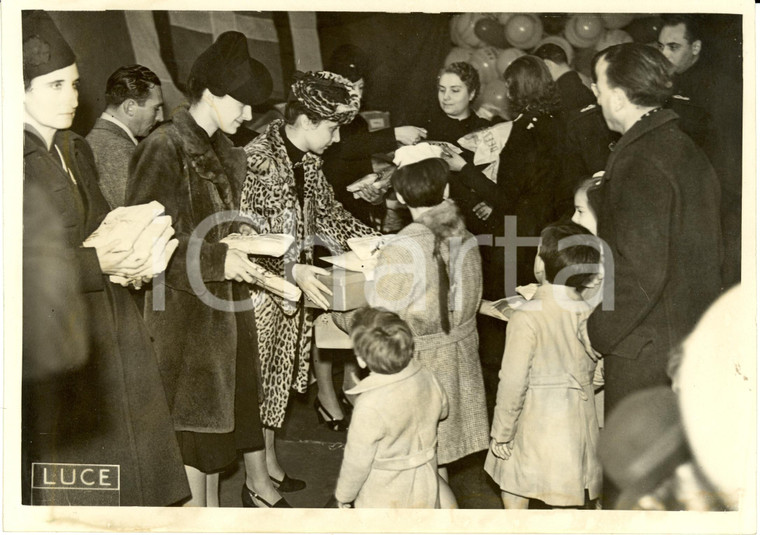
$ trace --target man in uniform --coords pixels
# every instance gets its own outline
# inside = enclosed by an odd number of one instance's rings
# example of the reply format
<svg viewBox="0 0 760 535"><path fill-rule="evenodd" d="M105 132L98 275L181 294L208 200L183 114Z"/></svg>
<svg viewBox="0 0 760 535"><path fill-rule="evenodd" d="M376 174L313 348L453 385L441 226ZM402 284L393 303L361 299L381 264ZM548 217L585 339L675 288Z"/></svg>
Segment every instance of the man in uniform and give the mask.
<svg viewBox="0 0 760 535"><path fill-rule="evenodd" d="M733 80L705 56L704 42L699 23L693 15L663 15L663 26L659 33L658 45L661 52L670 61L674 85L673 109L682 117L681 123L682 129L704 148L714 167L721 184L722 202L721 211L725 256L722 272L724 287L740 281L741 241L741 177L742 146L741 79Z"/></svg>

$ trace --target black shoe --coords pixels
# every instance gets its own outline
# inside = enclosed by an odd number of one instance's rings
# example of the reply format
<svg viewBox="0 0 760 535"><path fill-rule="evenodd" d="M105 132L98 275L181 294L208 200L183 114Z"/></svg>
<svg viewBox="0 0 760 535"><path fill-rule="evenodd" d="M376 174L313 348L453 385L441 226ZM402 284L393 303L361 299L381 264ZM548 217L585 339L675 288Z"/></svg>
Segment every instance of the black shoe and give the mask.
<svg viewBox="0 0 760 535"><path fill-rule="evenodd" d="M291 478L285 473L282 481L278 480L271 476L270 475L270 479L273 483L276 489L281 492L293 492L303 490L306 486L306 482L299 479Z"/></svg>
<svg viewBox="0 0 760 535"><path fill-rule="evenodd" d="M338 396L338 400L344 413L352 413L354 406L346 395L345 391L341 390Z"/></svg>
<svg viewBox="0 0 760 535"><path fill-rule="evenodd" d="M257 500L267 508L293 508L283 497L273 504L271 504L256 493L248 488L244 482L241 493L242 503L243 507L262 507L257 505L254 500Z"/></svg>
<svg viewBox="0 0 760 535"><path fill-rule="evenodd" d="M340 432L345 431L348 427L348 423L346 419L335 419L324 407L321 403L318 397L314 400L314 408L317 414L318 420L320 424L324 424L333 431Z"/></svg>

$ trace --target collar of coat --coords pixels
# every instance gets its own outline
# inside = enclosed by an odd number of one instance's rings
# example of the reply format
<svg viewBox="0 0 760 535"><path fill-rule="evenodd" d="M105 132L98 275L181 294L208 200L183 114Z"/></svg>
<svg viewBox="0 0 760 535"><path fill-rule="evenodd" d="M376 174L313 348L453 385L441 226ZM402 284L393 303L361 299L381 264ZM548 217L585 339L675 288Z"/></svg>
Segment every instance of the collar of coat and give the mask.
<svg viewBox="0 0 760 535"><path fill-rule="evenodd" d="M582 297L567 286L545 282L540 284L534 296L519 307L520 310L529 311L541 311L545 303L554 303L565 310L575 313L591 313L592 307Z"/></svg>
<svg viewBox="0 0 760 535"><path fill-rule="evenodd" d="M198 125L186 108L180 108L172 117L172 123L178 134L178 139L191 162L194 170L201 178L211 181L226 191L228 183L234 183L238 191L241 187L245 174L246 161L244 152L240 149L235 147L222 131L218 129L210 138L204 129ZM226 204L231 204L233 199L223 198Z"/></svg>
<svg viewBox="0 0 760 535"><path fill-rule="evenodd" d="M626 132L622 136L612 149L612 158L624 148L649 132L669 122L678 121L678 115L670 109L661 109L656 113L642 118L638 121Z"/></svg>
<svg viewBox="0 0 760 535"><path fill-rule="evenodd" d="M255 150L262 150L265 152L269 152L271 157L277 161L286 162L290 162L284 140L280 134L280 131L286 123L281 119L276 119L267 126L265 132L260 136L265 142L264 144L260 143L260 139L255 140L249 147L255 146ZM319 169L322 165L322 159L317 155L307 151L301 161L305 167L313 167Z"/></svg>
<svg viewBox="0 0 760 535"><path fill-rule="evenodd" d="M422 368L418 361L413 357L404 369L397 373L393 374L372 373L367 377L361 381L354 387L346 391L346 394L355 395L392 384L406 379L418 373Z"/></svg>
<svg viewBox="0 0 760 535"><path fill-rule="evenodd" d="M423 225L432 231L438 240L442 241L452 237L460 237L465 235L466 231L465 225L458 208L452 199L447 199L426 211L418 218L413 222Z"/></svg>

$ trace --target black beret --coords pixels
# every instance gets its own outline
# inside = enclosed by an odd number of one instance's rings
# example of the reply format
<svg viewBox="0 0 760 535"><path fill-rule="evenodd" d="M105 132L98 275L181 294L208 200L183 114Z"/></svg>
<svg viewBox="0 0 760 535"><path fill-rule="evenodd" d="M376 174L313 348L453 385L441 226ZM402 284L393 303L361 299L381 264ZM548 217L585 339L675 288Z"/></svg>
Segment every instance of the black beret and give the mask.
<svg viewBox="0 0 760 535"><path fill-rule="evenodd" d="M44 75L69 66L75 63L76 58L73 52L47 13L43 11L23 11L22 16L22 39L23 61L23 75L26 83L36 77Z"/></svg>

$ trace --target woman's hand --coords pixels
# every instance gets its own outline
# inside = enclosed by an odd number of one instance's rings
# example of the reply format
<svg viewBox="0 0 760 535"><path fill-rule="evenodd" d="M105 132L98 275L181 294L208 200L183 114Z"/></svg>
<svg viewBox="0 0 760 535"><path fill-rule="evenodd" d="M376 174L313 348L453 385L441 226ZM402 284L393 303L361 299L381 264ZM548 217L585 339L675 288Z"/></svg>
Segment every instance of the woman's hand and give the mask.
<svg viewBox="0 0 760 535"><path fill-rule="evenodd" d="M293 277L296 283L301 289L306 297L310 299L324 310L329 309L329 302L323 294L332 296L333 292L324 284L316 278L316 274L325 275L330 275L327 270L314 266L306 264L295 264L293 268Z"/></svg>
<svg viewBox="0 0 760 535"><path fill-rule="evenodd" d="M250 284L255 282L254 276L257 272L255 264L249 260L247 254L241 251L234 249L228 249L225 259L225 279L230 280L234 280L240 282L246 282Z"/></svg>
<svg viewBox="0 0 760 535"><path fill-rule="evenodd" d="M404 145L413 145L428 137L426 129L413 126L402 126L394 128L394 134L396 141Z"/></svg>
<svg viewBox="0 0 760 535"><path fill-rule="evenodd" d="M375 205L379 204L383 201L385 194L383 191L377 188L372 184L368 184L370 185L363 186L357 191L353 194L355 198L359 198L371 204Z"/></svg>
<svg viewBox="0 0 760 535"><path fill-rule="evenodd" d="M448 151L444 151L443 157L446 162L449 166L449 170L457 172L460 171L465 166L466 162L462 156L458 154Z"/></svg>
<svg viewBox="0 0 760 535"><path fill-rule="evenodd" d="M510 458L513 445L513 441L507 442L498 442L492 438L490 442L490 449L493 454L497 457L501 459L506 460Z"/></svg>
<svg viewBox="0 0 760 535"><path fill-rule="evenodd" d="M493 207L484 202L479 202L473 209L473 211L480 220L484 220L488 219L493 211Z"/></svg>
<svg viewBox="0 0 760 535"><path fill-rule="evenodd" d="M144 257L137 257L132 250L124 250L116 251L115 249L120 245L118 239L105 245L98 247L94 247L99 263L102 274L122 276L129 278L141 272L147 265L150 260L150 256Z"/></svg>

